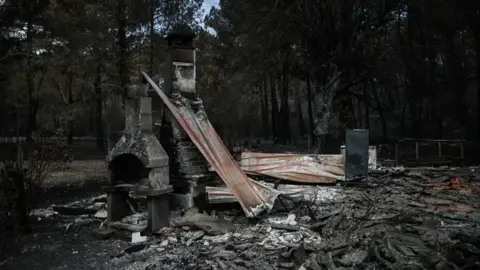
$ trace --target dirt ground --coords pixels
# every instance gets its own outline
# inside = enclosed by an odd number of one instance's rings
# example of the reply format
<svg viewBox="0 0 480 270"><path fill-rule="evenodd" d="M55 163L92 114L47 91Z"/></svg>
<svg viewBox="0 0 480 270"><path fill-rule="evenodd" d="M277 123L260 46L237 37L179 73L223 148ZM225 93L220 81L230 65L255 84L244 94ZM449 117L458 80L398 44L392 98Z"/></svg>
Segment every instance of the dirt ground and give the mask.
<svg viewBox="0 0 480 270"><path fill-rule="evenodd" d="M32 233L25 236L17 237L10 231L4 230L5 225L1 226L0 263L0 269L105 269L100 266L105 260L105 254L115 251L115 247L122 248L122 243L113 244L95 240L89 233L97 225L93 224L77 226L71 226L68 230L64 227L69 218L60 216L46 219L37 218L32 216L31 221L33 227ZM63 204L91 196L102 194L101 186L105 184L105 175L101 169L102 161L82 161L72 163L72 168L63 172L56 172L46 182L47 189L40 195L38 208L46 208L53 204Z"/></svg>

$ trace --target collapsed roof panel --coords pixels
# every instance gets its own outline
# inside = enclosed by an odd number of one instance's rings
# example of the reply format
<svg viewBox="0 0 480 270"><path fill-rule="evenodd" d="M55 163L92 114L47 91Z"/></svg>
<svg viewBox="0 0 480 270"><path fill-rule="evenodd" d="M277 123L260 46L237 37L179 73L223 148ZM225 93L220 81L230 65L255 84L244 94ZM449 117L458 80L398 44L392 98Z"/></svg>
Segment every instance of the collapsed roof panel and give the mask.
<svg viewBox="0 0 480 270"><path fill-rule="evenodd" d="M233 158L211 125L202 107L195 113L187 102L182 102L182 96L176 97L175 106L166 95L153 81L146 73L142 73L148 82L159 95L174 117L199 149L203 155L239 201L247 217L253 217L259 214L265 210L270 210L273 206L275 200L280 192L258 183L247 177Z"/></svg>
<svg viewBox="0 0 480 270"><path fill-rule="evenodd" d="M344 159L343 155L314 155L267 153L244 152L241 157L240 164L242 169L248 173L265 175L285 180L302 183L319 184L321 183L328 184L334 183L339 180L344 180Z"/></svg>

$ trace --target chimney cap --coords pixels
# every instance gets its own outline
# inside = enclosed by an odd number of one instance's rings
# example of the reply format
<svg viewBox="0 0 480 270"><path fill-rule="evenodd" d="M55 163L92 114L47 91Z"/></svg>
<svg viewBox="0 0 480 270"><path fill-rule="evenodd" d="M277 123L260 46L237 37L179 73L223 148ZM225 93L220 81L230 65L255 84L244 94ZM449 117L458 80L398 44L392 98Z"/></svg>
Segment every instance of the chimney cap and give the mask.
<svg viewBox="0 0 480 270"><path fill-rule="evenodd" d="M177 24L172 30L166 37L165 39L166 39L168 43L168 47L175 47L194 48L193 41L195 39L196 35L192 29L188 25L182 24Z"/></svg>

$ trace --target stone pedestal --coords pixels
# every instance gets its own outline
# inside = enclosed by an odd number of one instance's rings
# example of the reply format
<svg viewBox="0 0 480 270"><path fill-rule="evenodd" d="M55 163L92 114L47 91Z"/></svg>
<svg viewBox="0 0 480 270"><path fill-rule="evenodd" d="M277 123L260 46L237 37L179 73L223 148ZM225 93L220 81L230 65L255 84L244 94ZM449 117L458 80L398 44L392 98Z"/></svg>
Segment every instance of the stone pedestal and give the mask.
<svg viewBox="0 0 480 270"><path fill-rule="evenodd" d="M148 225L147 230L150 235L159 229L165 227L169 227L169 195L173 190L171 186L162 189L152 190L139 190L133 193L137 196L147 197L148 211Z"/></svg>

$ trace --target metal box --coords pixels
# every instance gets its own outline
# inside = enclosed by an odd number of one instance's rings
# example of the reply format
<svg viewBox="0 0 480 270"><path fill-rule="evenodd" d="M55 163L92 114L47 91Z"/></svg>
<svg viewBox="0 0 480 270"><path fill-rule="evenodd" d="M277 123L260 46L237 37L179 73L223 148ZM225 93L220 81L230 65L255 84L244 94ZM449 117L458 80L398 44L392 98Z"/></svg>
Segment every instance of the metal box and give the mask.
<svg viewBox="0 0 480 270"><path fill-rule="evenodd" d="M369 147L369 130L359 129L354 130L347 130L345 138L346 143L345 150L345 179L347 180L360 177L368 177Z"/></svg>

